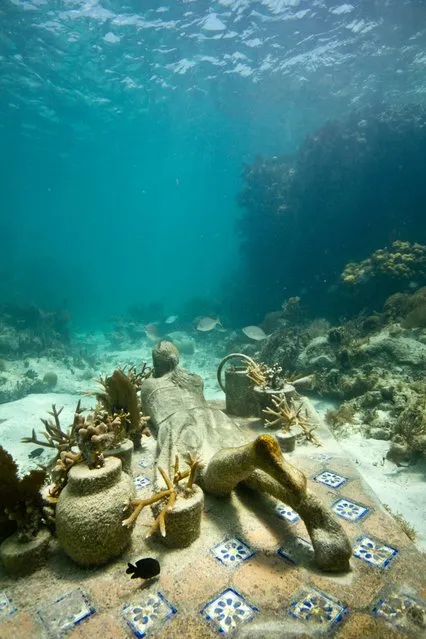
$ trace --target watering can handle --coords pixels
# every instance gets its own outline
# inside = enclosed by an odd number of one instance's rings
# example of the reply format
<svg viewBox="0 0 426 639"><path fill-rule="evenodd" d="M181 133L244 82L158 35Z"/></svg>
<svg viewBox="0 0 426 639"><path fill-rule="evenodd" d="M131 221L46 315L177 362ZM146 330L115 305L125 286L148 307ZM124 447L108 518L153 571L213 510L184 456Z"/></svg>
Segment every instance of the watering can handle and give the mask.
<svg viewBox="0 0 426 639"><path fill-rule="evenodd" d="M227 355L223 358L219 364L217 371L217 378L219 385L225 394L225 386L222 381L222 371L225 363L231 359L241 359L249 364L256 365L253 359L243 353L232 353Z"/></svg>

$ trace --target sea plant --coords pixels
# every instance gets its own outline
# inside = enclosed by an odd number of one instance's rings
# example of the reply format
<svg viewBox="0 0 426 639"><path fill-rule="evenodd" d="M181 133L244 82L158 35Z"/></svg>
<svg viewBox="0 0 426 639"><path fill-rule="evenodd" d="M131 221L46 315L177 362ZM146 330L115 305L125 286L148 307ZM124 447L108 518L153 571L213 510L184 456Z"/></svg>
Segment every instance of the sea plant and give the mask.
<svg viewBox="0 0 426 639"><path fill-rule="evenodd" d="M423 394L410 400L405 408L398 417L395 427L395 433L406 445L410 454L413 455L420 453L426 456L426 398Z"/></svg>
<svg viewBox="0 0 426 639"><path fill-rule="evenodd" d="M220 386L224 390L221 378L222 369L226 362L231 359L239 359L246 363L246 367L245 372L248 378L252 381L254 385L258 386L266 390L281 390L285 384L285 380L282 374L282 367L277 364L270 366L266 364L256 362L254 359L243 353L230 353L223 358L219 365L217 373L217 378Z"/></svg>
<svg viewBox="0 0 426 639"><path fill-rule="evenodd" d="M331 409L326 410L325 418L326 422L335 429L339 429L347 423L352 423L356 413L356 408L351 402L344 401L337 410Z"/></svg>
<svg viewBox="0 0 426 639"><path fill-rule="evenodd" d="M33 428L31 437L24 437L21 441L25 443L32 443L54 449L57 453L47 468L53 485L49 488L49 496L54 503L67 482L69 469L77 463L84 462L91 468L100 468L104 462L103 453L107 448L119 446L127 436L128 414L122 411L116 412L113 416L99 407L84 417L80 399L76 407L72 424L65 431L61 425L60 418L63 408L57 409L55 404L49 413L54 419L41 419L46 429L40 434L44 439L39 438Z"/></svg>
<svg viewBox="0 0 426 639"><path fill-rule="evenodd" d="M16 523L16 529L19 541L28 542L36 536L43 524L43 502L40 491L46 479L46 471L42 469L33 470L23 477L19 477L18 467L13 458L4 448L0 446L0 513L4 513L9 520Z"/></svg>
<svg viewBox="0 0 426 639"><path fill-rule="evenodd" d="M313 425L309 423L308 412L302 402L297 409L292 400L288 401L285 395L282 396L271 396L273 407L268 406L262 411L266 417L265 422L265 427L278 426L280 431L284 433L291 433L293 429L297 427L301 429L298 435L304 440L312 443L317 446L322 446L321 442L313 432L317 429L317 425Z"/></svg>
<svg viewBox="0 0 426 639"><path fill-rule="evenodd" d="M144 379L148 377L152 372L145 364L138 374L135 368L131 367L126 371L122 369L116 369L111 376L102 377L98 380L104 390L93 393L104 410L110 415L114 417L118 414L126 414L126 428L127 436L133 441L136 450L140 448L142 434L149 435L150 433L147 424L149 417L142 415L137 394L137 390Z"/></svg>
<svg viewBox="0 0 426 639"><path fill-rule="evenodd" d="M285 384L285 380L282 374L283 368L277 364L273 364L272 366L262 363L253 362L248 365L246 373L249 378L258 386L265 390L279 390L283 388Z"/></svg>
<svg viewBox="0 0 426 639"><path fill-rule="evenodd" d="M56 456L55 460L60 457L61 453L71 450L77 443L74 422L66 431L61 428L60 417L63 407L58 410L55 404L52 404L52 410L47 412L53 419L40 418L44 426L44 430L39 434L45 438L40 440L37 436L35 429L33 429L31 437L23 437L21 440L22 443L32 443L41 446L51 448L56 450ZM83 409L81 409L81 402L79 401L76 409L75 414L81 413Z"/></svg>
<svg viewBox="0 0 426 639"><path fill-rule="evenodd" d="M414 543L417 539L418 533L415 527L411 525L403 515L399 512L394 512L391 507L387 504L383 504L386 511L392 516L409 539Z"/></svg>
<svg viewBox="0 0 426 639"><path fill-rule="evenodd" d="M147 535L147 538L159 528L161 536L166 537L166 516L168 511L172 509L178 497L190 497L193 493L193 487L197 471L203 467L203 463L199 457L192 455L188 452L185 460L189 468L184 471L180 471L180 465L179 456L176 454L173 472L173 479L171 479L164 469L160 467L158 469L166 485L166 489L159 491L149 498L131 500L130 505L133 509L131 515L122 522L124 526L129 527L133 526L143 509L147 506L163 500L164 504L160 511ZM179 483L187 477L187 482L184 488L180 489ZM128 504L126 504L124 510L128 509Z"/></svg>

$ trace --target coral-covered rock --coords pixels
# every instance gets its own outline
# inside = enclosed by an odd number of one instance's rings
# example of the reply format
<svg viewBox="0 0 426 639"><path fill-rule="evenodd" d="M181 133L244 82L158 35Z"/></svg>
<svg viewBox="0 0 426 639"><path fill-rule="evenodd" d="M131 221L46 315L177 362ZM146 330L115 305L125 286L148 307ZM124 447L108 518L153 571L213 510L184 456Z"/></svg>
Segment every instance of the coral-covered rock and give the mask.
<svg viewBox="0 0 426 639"><path fill-rule="evenodd" d="M336 364L336 357L331 347L327 338L323 336L320 336L313 339L300 354L297 361L297 366L298 370L309 372L317 370L332 369Z"/></svg>
<svg viewBox="0 0 426 639"><path fill-rule="evenodd" d="M426 346L418 341L410 337L400 336L393 337L387 332L382 332L370 338L370 340L359 348L357 355L360 361L371 361L374 359L375 364L386 366L390 364L394 365L404 365L416 368L425 366L426 362Z"/></svg>

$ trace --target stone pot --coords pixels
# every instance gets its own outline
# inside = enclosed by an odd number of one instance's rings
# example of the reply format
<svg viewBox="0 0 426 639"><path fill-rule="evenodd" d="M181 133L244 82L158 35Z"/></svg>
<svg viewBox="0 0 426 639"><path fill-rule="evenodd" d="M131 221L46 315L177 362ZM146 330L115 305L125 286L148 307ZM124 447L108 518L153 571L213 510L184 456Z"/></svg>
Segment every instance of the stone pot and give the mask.
<svg viewBox="0 0 426 639"><path fill-rule="evenodd" d="M225 394L226 402L226 410L227 414L243 417L257 416L257 402L253 392L254 382L246 375L247 366L232 366L226 369L224 375L224 381L222 374L225 363L232 359L239 359L247 362L247 364L254 363L253 360L244 354L238 353L231 353L222 359L217 370L217 377L219 385Z"/></svg>
<svg viewBox="0 0 426 639"><path fill-rule="evenodd" d="M269 407L275 411L275 407L272 401L272 398L276 398L280 399L284 396L289 402L296 392L294 386L286 383L283 388L278 390L271 389L256 385L253 389L257 402L257 415L265 425L266 419L269 419L268 415L265 415L263 411Z"/></svg>
<svg viewBox="0 0 426 639"><path fill-rule="evenodd" d="M297 435L291 431L287 432L280 430L275 433L275 436L280 446L282 453L289 453L294 451L295 449Z"/></svg>
<svg viewBox="0 0 426 639"><path fill-rule="evenodd" d="M245 367L233 367L225 370L225 386L226 410L227 414L243 417L257 416L257 403L253 391L254 384L247 376Z"/></svg>
<svg viewBox="0 0 426 639"><path fill-rule="evenodd" d="M120 555L130 543L132 530L122 525L122 521L129 513L123 513L123 505L136 497L132 479L122 471L121 461L115 457L107 457L103 467L98 469L90 469L83 462L70 468L67 484L60 494L56 507L56 533L61 546L69 557L78 564L84 566L101 565Z"/></svg>
<svg viewBox="0 0 426 639"><path fill-rule="evenodd" d="M42 566L43 566L46 560L49 543L52 537L48 529L42 528L34 538L27 542L23 542L19 540L17 532L6 539L0 546L0 558L7 572L12 575L21 576L30 574Z"/></svg>
<svg viewBox="0 0 426 639"><path fill-rule="evenodd" d="M165 519L166 535L163 538L158 530L157 536L168 548L183 548L192 544L200 536L201 521L204 503L204 494L202 490L199 486L194 484L192 492L189 496L186 496L183 488L178 490L178 496L174 506L167 514ZM152 507L153 514L156 518L163 507L165 502L155 502Z"/></svg>
<svg viewBox="0 0 426 639"><path fill-rule="evenodd" d="M134 442L130 439L125 439L120 445L115 448L105 450L103 454L105 458L113 456L120 459L122 463L122 470L130 475L131 473L132 459L134 447Z"/></svg>

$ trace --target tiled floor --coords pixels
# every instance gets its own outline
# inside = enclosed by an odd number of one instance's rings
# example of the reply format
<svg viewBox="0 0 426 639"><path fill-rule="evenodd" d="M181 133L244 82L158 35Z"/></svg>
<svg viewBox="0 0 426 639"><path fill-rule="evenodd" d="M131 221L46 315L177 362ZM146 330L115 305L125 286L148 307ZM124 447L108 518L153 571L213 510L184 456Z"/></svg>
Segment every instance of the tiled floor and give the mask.
<svg viewBox="0 0 426 639"><path fill-rule="evenodd" d="M328 575L317 571L312 560L313 550L305 527L297 513L285 505L247 490L240 490L227 499L206 498L201 537L188 549L168 550L156 539L144 540L152 521L150 511L143 512L133 534L132 547L118 560L101 569L81 569L68 560L54 542L48 565L25 579L15 580L0 572L0 639L27 637L34 639L53 639L68 636L73 639L99 637L110 639L157 637L161 639L211 639L222 635L237 636L250 626L255 637L268 637L270 628L282 627L302 638L332 635L338 639L400 639L426 636L426 561L386 512L345 457L333 450L298 447L292 459L310 478L309 486L335 513L353 544L352 571L344 575ZM141 583L126 576L127 563L146 556L158 557L162 574L150 582ZM134 479L137 490L148 495L151 489L154 442L150 442L148 450L136 456L134 462ZM248 421L253 435L257 426Z"/></svg>

